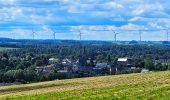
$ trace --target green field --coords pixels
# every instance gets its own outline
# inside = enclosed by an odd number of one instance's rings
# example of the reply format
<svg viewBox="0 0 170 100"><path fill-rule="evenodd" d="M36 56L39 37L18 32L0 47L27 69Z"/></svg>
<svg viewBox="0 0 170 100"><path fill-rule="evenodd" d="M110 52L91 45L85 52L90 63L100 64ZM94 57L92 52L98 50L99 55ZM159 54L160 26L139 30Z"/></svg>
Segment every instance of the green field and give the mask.
<svg viewBox="0 0 170 100"><path fill-rule="evenodd" d="M1 87L0 88L0 100L93 100L137 100L135 99L144 100L148 99L151 100L170 100L170 71L165 71L167 72L157 72L142 74L133 74L125 75L107 76L99 77L85 78L75 79L63 80L57 81L59 80L53 81L45 82L22 85L7 86Z"/></svg>
<svg viewBox="0 0 170 100"><path fill-rule="evenodd" d="M0 51L3 51L16 49L18 48L10 48L4 47L0 47Z"/></svg>

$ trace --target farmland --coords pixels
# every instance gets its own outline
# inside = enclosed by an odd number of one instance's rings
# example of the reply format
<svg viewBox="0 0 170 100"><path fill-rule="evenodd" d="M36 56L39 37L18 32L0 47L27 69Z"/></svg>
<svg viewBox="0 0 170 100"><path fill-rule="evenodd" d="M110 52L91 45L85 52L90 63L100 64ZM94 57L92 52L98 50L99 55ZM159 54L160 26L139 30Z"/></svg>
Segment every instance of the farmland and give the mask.
<svg viewBox="0 0 170 100"><path fill-rule="evenodd" d="M90 78L83 78L64 80L58 80L46 82L37 83L22 85L17 85L0 87L0 98L3 100L28 100L32 99L37 100L46 100L73 99L104 99L124 99L122 100L129 99L152 99L166 99L170 98L169 93L170 95L170 74L169 70L164 72L157 72L142 74L117 75L113 76L92 77Z"/></svg>

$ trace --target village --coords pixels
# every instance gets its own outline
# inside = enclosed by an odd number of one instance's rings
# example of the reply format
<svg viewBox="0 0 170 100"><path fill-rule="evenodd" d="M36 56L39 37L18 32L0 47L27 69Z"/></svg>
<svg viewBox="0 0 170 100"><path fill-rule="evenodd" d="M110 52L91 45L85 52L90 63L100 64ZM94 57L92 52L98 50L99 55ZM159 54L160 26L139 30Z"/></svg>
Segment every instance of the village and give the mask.
<svg viewBox="0 0 170 100"><path fill-rule="evenodd" d="M93 75L91 74L100 75L108 74L113 75L119 74L134 73L144 73L153 72L148 69L144 68L135 67L134 63L132 59L133 58L124 57L126 58L118 58L116 62L115 63L109 62L98 62L95 60L91 60L90 58L84 61L80 59L73 61L69 59L62 59L62 60L55 58L50 58L49 61L49 65L45 66L39 66L35 68L36 73L41 73L48 74L55 71L53 70L55 70L59 73L67 73L78 74L82 74L86 76ZM158 59L160 60L155 60L154 63L155 65L160 64L166 64L170 62L170 60L162 59Z"/></svg>

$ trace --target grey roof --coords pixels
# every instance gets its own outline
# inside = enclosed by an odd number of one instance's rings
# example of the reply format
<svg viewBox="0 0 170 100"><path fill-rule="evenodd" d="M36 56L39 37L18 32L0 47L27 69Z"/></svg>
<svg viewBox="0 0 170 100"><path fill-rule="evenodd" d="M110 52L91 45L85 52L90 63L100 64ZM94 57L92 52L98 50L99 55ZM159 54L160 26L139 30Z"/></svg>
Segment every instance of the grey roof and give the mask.
<svg viewBox="0 0 170 100"><path fill-rule="evenodd" d="M107 63L97 63L96 66L98 68L103 68L107 67Z"/></svg>

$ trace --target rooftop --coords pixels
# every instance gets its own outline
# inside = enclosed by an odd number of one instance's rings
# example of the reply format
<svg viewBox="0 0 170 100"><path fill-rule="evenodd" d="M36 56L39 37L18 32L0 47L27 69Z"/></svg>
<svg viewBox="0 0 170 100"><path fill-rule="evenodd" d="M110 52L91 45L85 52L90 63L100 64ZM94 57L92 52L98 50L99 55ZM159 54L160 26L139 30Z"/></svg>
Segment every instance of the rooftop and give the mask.
<svg viewBox="0 0 170 100"><path fill-rule="evenodd" d="M119 61L123 62L128 61L128 58L118 58L118 62Z"/></svg>

